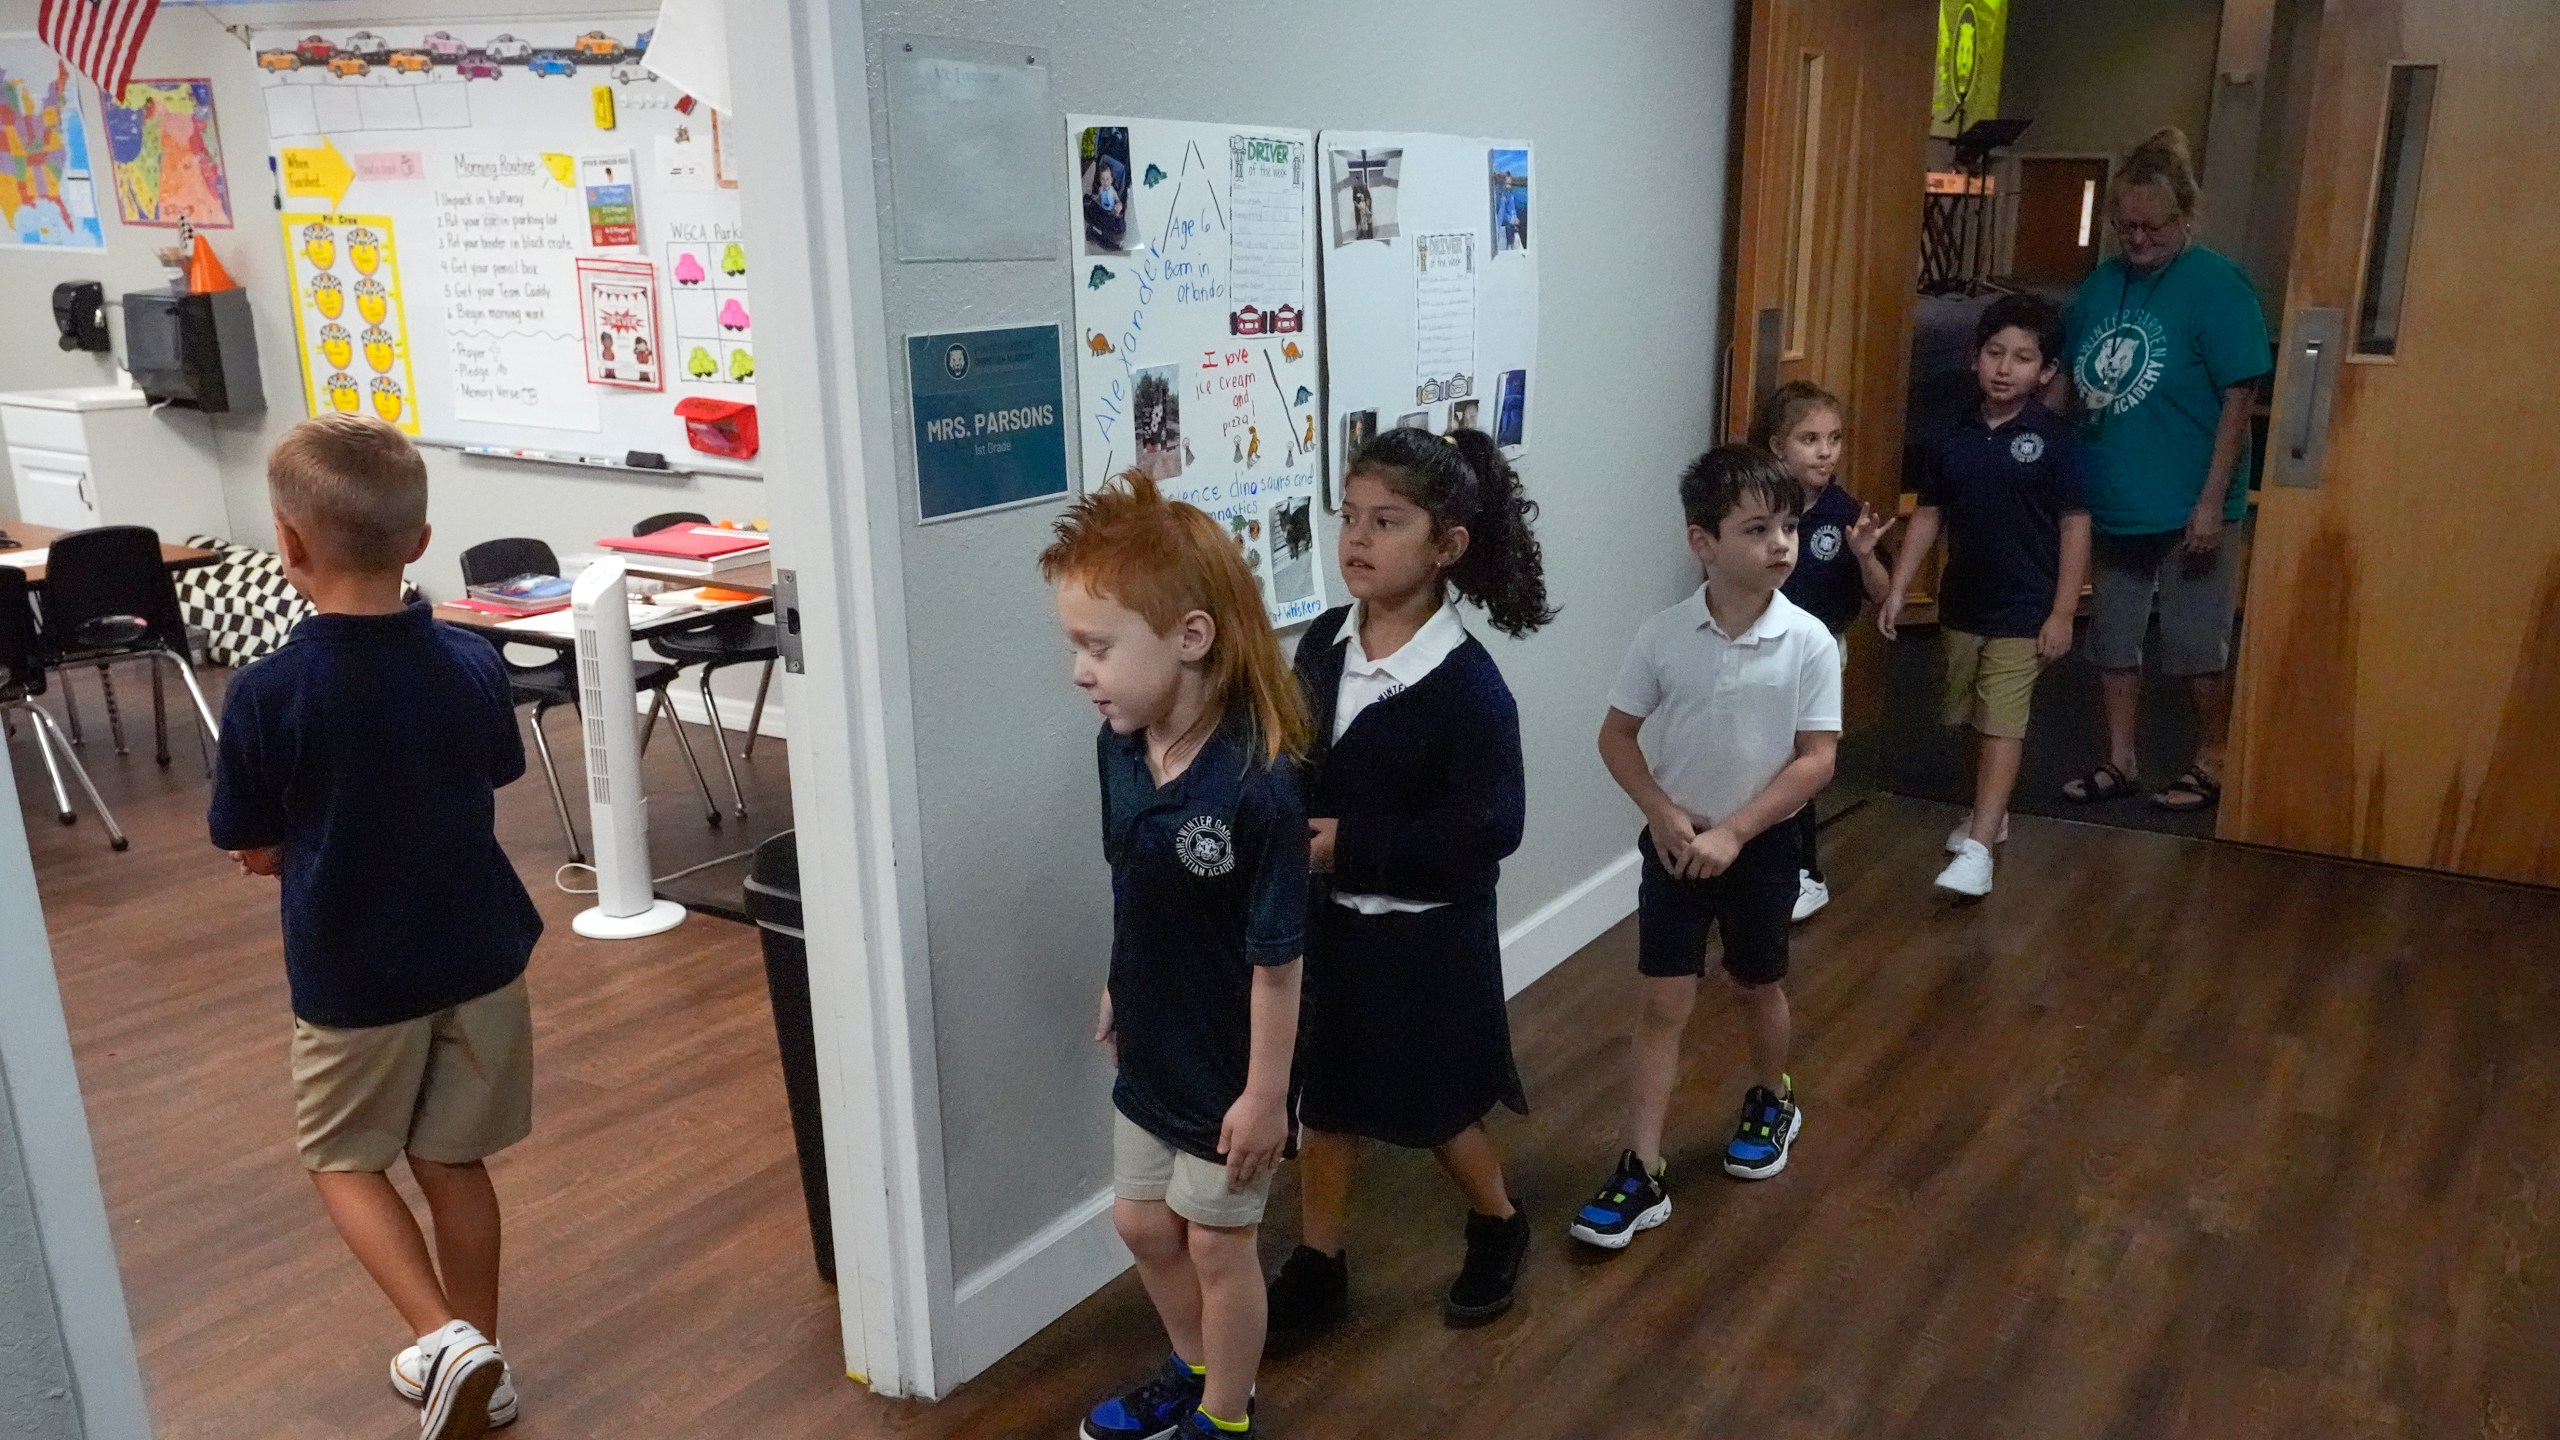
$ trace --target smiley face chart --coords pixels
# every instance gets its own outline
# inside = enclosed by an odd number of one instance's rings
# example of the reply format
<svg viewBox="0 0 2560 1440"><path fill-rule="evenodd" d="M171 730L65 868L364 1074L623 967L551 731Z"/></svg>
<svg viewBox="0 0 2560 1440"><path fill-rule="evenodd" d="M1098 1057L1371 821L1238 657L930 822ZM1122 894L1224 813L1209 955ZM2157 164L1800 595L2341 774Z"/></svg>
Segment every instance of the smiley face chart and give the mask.
<svg viewBox="0 0 2560 1440"><path fill-rule="evenodd" d="M310 413L369 413L415 436L420 427L393 222L389 216L297 211L280 216L292 277L298 363Z"/></svg>

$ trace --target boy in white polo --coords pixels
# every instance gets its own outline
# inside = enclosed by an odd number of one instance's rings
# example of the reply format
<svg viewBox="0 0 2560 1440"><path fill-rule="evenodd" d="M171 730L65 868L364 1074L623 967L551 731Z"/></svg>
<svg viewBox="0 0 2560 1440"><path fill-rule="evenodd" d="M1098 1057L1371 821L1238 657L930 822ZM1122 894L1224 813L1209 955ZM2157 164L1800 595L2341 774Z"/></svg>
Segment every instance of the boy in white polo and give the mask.
<svg viewBox="0 0 2560 1440"><path fill-rule="evenodd" d="M1698 592L1644 622L1613 688L1599 743L1605 765L1644 815L1639 910L1640 1005L1633 1029L1625 1149L1611 1177L1575 1217L1573 1237L1612 1250L1669 1218L1661 1138L1685 1025L1696 1001L1710 928L1721 931L1723 967L1739 988L1747 1015L1753 1075L1723 1167L1739 1179L1765 1179L1782 1171L1803 1119L1786 1072L1791 1023L1783 986L1802 843L1790 820L1831 778L1842 719L1836 642L1824 625L1778 592L1793 568L1804 491L1777 459L1764 450L1728 444L1704 454L1683 473L1680 488L1689 544L1707 577Z"/></svg>

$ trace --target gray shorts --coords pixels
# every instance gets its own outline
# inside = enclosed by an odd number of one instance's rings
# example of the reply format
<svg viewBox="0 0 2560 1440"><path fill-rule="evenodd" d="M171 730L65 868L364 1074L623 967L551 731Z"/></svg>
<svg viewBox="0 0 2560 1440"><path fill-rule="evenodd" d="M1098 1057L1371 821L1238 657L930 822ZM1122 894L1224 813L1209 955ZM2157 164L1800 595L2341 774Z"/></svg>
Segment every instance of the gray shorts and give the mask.
<svg viewBox="0 0 2560 1440"><path fill-rule="evenodd" d="M2145 637L2156 599L2161 625L2161 670L2170 677L2213 675L2227 671L2236 600L2238 557L2243 538L2239 525L2226 525L2211 565L2192 567L2182 550L2183 532L2160 535L2097 535L2092 538L2093 598L2086 645L2089 659L2101 669L2128 670L2142 667Z"/></svg>

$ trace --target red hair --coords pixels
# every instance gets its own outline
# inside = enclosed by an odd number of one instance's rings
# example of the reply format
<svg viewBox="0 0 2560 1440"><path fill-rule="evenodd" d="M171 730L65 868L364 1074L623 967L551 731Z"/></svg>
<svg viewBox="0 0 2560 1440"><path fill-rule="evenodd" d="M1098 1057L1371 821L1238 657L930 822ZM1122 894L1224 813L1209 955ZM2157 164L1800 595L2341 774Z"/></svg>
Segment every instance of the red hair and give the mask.
<svg viewBox="0 0 2560 1440"><path fill-rule="evenodd" d="M1304 754L1313 730L1303 695L1282 657L1259 589L1234 540L1207 513L1188 503L1165 499L1153 478L1134 468L1074 503L1054 524L1056 539L1038 556L1041 575L1053 585L1070 580L1141 615L1158 635L1169 634L1190 611L1209 615L1216 630L1205 668L1221 723L1242 718L1267 764L1284 753Z"/></svg>

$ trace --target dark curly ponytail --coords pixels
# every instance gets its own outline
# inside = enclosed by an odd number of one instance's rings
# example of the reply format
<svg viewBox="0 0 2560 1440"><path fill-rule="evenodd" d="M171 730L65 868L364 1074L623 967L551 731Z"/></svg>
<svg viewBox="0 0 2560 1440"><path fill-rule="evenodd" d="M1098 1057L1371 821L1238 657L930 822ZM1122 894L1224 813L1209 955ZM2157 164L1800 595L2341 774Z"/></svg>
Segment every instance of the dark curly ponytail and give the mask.
<svg viewBox="0 0 2560 1440"><path fill-rule="evenodd" d="M1400 428L1383 432L1362 448L1346 472L1346 480L1366 473L1429 514L1435 537L1459 526L1469 531L1469 545L1446 578L1460 595L1484 608L1494 628L1514 637L1525 636L1555 619L1557 612L1547 599L1541 550L1531 528L1539 510L1495 441L1479 429L1462 429L1440 437L1420 429Z"/></svg>

